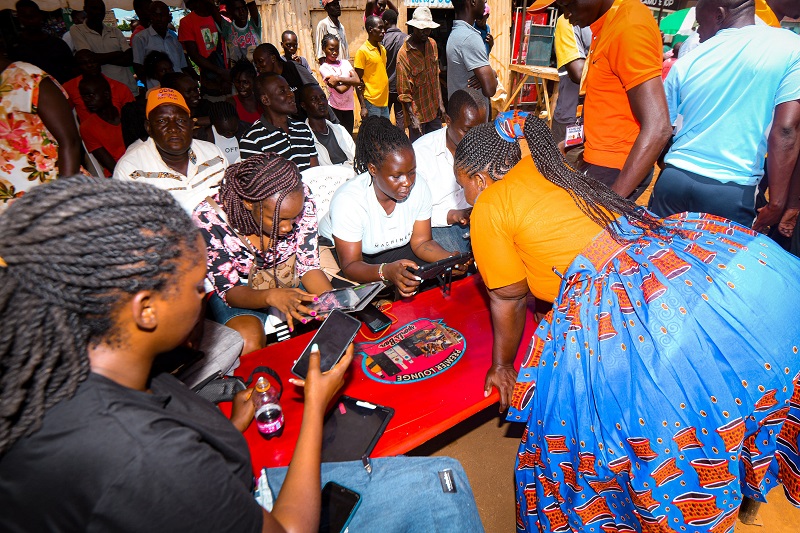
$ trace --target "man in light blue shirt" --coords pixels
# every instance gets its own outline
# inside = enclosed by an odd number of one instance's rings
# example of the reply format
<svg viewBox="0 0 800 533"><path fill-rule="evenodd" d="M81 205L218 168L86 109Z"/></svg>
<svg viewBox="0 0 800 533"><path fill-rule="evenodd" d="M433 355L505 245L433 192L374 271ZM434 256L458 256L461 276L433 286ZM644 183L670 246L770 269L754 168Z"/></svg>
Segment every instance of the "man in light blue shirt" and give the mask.
<svg viewBox="0 0 800 533"><path fill-rule="evenodd" d="M152 51L158 51L166 53L172 63L173 71L177 72L181 71L190 72L184 53L183 48L176 33L167 27L171 20L171 14L167 5L160 1L154 1L149 8L151 20L151 26L140 32L132 38L133 58L134 68L140 80L146 83L147 90L158 86L158 81L151 79L147 79L144 67L144 58Z"/></svg>
<svg viewBox="0 0 800 533"><path fill-rule="evenodd" d="M689 210L712 213L761 230L778 222L787 206L790 180L800 146L800 37L786 30L754 25L754 2L737 0L702 0L696 5L701 45L674 64L665 82L665 86L671 121L675 127L673 144L665 158L666 167L659 177L651 199L651 209L661 217ZM757 186L764 174L764 156L769 151L770 203L756 215L755 202Z"/></svg>

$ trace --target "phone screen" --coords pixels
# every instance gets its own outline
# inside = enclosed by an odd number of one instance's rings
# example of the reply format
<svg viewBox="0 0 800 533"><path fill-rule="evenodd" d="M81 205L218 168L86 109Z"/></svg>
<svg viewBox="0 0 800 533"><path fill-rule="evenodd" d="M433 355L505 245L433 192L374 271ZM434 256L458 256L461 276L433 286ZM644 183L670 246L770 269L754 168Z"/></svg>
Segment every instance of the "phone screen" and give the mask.
<svg viewBox="0 0 800 533"><path fill-rule="evenodd" d="M321 512L319 533L341 533L347 525L352 514L358 506L361 496L357 493L333 482L329 482L323 487L321 501Z"/></svg>
<svg viewBox="0 0 800 533"><path fill-rule="evenodd" d="M345 314L338 310L334 310L330 313L293 367L291 372L304 379L307 375L311 346L316 343L319 347L321 359L320 363L321 371L325 372L331 369L339 360L359 330L361 322Z"/></svg>

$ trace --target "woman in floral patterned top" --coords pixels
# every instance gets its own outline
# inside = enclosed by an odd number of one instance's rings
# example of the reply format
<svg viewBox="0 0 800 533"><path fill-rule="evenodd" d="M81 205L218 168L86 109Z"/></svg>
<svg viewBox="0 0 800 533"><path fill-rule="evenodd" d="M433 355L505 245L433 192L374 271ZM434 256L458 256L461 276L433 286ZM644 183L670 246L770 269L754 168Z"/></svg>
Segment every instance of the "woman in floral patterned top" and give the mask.
<svg viewBox="0 0 800 533"><path fill-rule="evenodd" d="M0 212L4 211L10 202L35 186L52 180L59 176L71 176L80 170L80 140L72 113L64 92L60 85L39 68L24 62L9 63L5 58L0 57Z"/></svg>
<svg viewBox="0 0 800 533"><path fill-rule="evenodd" d="M320 266L317 238L317 223L315 206L295 164L273 153L268 153L249 158L228 168L218 194L209 201L203 201L194 209L193 218L207 243L208 263L208 278L215 290L209 301L209 309L214 320L238 331L245 340L244 354L265 346L264 324L268 317L266 310L271 307L284 314L291 331L294 320L306 321L316 314L303 304L316 300L316 295L333 288ZM261 270L288 261L295 257L295 273L309 293L299 288L280 288L256 290L247 286L247 278L254 261Z"/></svg>

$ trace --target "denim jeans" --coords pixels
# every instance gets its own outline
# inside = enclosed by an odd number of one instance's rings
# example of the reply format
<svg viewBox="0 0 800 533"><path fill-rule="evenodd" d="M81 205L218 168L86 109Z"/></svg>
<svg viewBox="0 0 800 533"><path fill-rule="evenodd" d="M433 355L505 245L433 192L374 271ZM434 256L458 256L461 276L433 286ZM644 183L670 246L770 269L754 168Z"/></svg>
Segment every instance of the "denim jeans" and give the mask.
<svg viewBox="0 0 800 533"><path fill-rule="evenodd" d="M447 227L432 227L432 236L435 241L446 250L453 252L467 252L471 251L470 238L464 238L464 235L469 233L470 230L469 225L465 226L455 224Z"/></svg>
<svg viewBox="0 0 800 533"><path fill-rule="evenodd" d="M380 116L385 118L390 119L390 114L388 106L380 107L376 106L365 100L366 108L369 116Z"/></svg>
<svg viewBox="0 0 800 533"><path fill-rule="evenodd" d="M321 471L322 486L328 481L333 481L360 494L361 502L349 525L350 532L375 532L478 533L484 531L467 476L459 462L449 457L404 457L373 458L371 474L367 474L360 461L322 464ZM287 467L267 469L270 488L275 495L279 492L285 478ZM443 492L438 472L446 469L452 470L456 492Z"/></svg>

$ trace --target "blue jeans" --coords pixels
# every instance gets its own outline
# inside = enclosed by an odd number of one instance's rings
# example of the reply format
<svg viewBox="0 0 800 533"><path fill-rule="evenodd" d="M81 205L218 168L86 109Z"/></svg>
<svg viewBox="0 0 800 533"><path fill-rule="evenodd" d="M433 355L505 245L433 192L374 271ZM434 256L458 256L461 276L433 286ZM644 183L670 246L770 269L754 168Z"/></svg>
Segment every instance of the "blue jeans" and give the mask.
<svg viewBox="0 0 800 533"><path fill-rule="evenodd" d="M387 106L380 107L376 106L365 100L366 108L369 116L380 116L385 118L390 119L390 114L389 107Z"/></svg>
<svg viewBox="0 0 800 533"><path fill-rule="evenodd" d="M478 533L484 531L466 474L458 461L447 457L399 457L372 459L372 474L367 474L360 461L321 464L321 483L333 481L360 494L361 502L349 525L349 530L355 532L439 532ZM274 495L278 493L285 479L287 467L267 469L270 488ZM438 472L446 469L452 470L456 492L447 493L443 491Z"/></svg>
<svg viewBox="0 0 800 533"><path fill-rule="evenodd" d="M258 318L264 325L267 321L269 316L268 313L255 310L231 307L215 292L209 298L207 304L207 311L210 317L213 321L223 325L233 318L244 315L249 315Z"/></svg>
<svg viewBox="0 0 800 533"><path fill-rule="evenodd" d="M432 227L432 236L435 241L446 250L453 252L467 252L471 251L470 239L463 236L469 233L470 229L469 225L463 227L457 224L445 227Z"/></svg>

